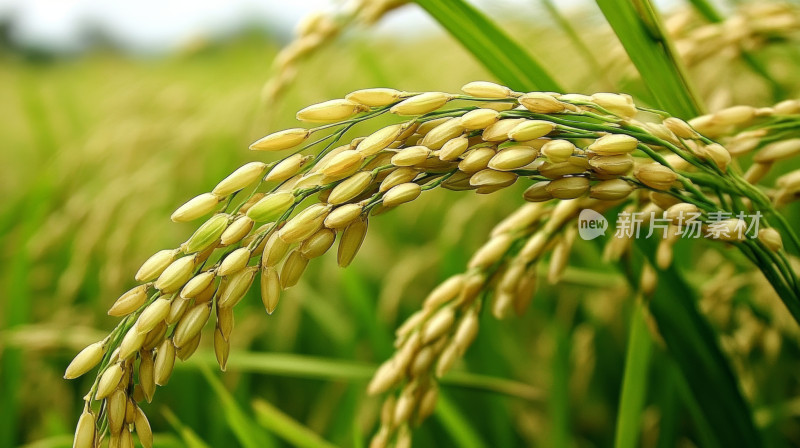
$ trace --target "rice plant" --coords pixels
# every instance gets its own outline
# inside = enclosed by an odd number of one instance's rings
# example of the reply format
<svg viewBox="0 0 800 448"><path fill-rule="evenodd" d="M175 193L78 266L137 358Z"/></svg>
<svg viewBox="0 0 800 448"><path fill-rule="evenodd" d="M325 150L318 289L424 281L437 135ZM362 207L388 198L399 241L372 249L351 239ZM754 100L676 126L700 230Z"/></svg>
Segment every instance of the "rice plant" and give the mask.
<svg viewBox="0 0 800 448"><path fill-rule="evenodd" d="M241 446L273 446L273 434L292 445L418 446L594 445L605 446L782 446L797 443L795 381L785 376L795 365L800 314L795 201L800 191L800 102L794 77L800 12L794 5L774 2L744 5L727 17L702 0L664 19L649 1L596 2L611 29L597 26L597 40L587 43L553 3L545 3L564 33L562 45L575 47L588 68L605 72L574 87L558 74L570 69L571 60L543 64L535 49L513 39L514 33L462 0L416 1L486 69L485 79L468 82L458 92L370 85L299 109L296 123L253 141L249 161L175 209L170 218L181 226L197 222L177 243L146 258L132 277L137 283L111 303L107 314L119 319L114 328L84 348L66 367L65 379L90 376L74 435L73 447L114 446L159 446L148 417L164 391L179 384L180 360L205 365L207 346L220 369L362 380L355 396L368 410L350 413L352 433L315 431L260 398L248 412L204 366L205 385L222 403L227 429ZM371 322L379 316L362 278L348 276L362 249L381 242L370 236L383 221L399 221L398 233L410 223L408 211L427 207L442 196L474 214L500 203L505 207L484 217L484 242L472 250L453 215L429 221L443 240L454 234L449 267L423 299L404 293L432 256L425 254L404 265L392 256L411 242L397 235L387 256L370 259L386 291L414 304L409 313L397 313L393 339ZM253 328L283 319L281 297L305 286L316 273L324 295L339 275L350 299L347 310L317 309L316 314L355 315L379 357L377 366L267 356L251 341L235 347ZM363 1L330 16L316 15L300 26L298 38L276 56L275 72L262 91L262 107L271 108L293 85L301 88L306 61L353 24L371 25L405 2ZM506 409L491 420L479 410L459 410L446 392L453 385L521 397L528 402L548 402L517 414ZM464 371L527 354L518 371L547 360L549 383L542 387ZM178 410L161 413L186 446L204 446L195 426L185 426ZM540 329L525 330L514 324L535 309ZM616 339L627 340L618 352L598 348ZM255 294L269 317L251 312ZM341 271L323 270L324 260L335 259ZM622 367L612 367L599 353L615 355ZM587 400L586 415L572 409L581 406L575 397ZM312 329L292 327L291 339ZM444 430L430 429L434 413ZM317 318L334 328L338 318ZM517 352L500 348L509 340ZM512 434L495 429L514 425ZM270 112L270 121L288 122ZM469 214L461 222L482 221Z"/></svg>

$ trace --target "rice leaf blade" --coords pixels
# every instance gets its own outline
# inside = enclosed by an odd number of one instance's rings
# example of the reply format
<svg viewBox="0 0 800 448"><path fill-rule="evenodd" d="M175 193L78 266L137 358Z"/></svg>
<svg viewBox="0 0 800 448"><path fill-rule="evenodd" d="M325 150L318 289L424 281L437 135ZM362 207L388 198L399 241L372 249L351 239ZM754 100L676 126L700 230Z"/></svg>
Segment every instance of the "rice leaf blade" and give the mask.
<svg viewBox="0 0 800 448"><path fill-rule="evenodd" d="M690 118L703 114L703 108L672 46L669 38L664 31L658 13L648 0L596 0L598 5L652 94L656 105L660 108L682 118Z"/></svg>
<svg viewBox="0 0 800 448"><path fill-rule="evenodd" d="M262 427L284 440L293 446L307 448L315 447L326 448L332 448L335 446L325 440L313 431L295 420L268 402L260 399L254 401L252 405L257 423Z"/></svg>
<svg viewBox="0 0 800 448"><path fill-rule="evenodd" d="M248 448L262 448L275 446L271 438L268 434L260 430L258 426L253 422L249 416L236 402L234 398L227 390L218 378L213 374L208 366L204 365L200 367L201 372L221 403L225 417L230 428L233 432L241 446Z"/></svg>
<svg viewBox="0 0 800 448"><path fill-rule="evenodd" d="M469 422L459 410L459 409L444 393L440 393L435 414L438 419L450 435L457 446L465 448L485 448L488 446L482 439Z"/></svg>
<svg viewBox="0 0 800 448"><path fill-rule="evenodd" d="M720 446L762 446L761 436L756 429L750 408L743 396L737 380L717 341L717 336L709 323L698 310L696 295L674 266L665 270L658 269L658 285L648 305L666 345L669 353L676 362L707 424L701 431L708 431ZM649 257L654 257L655 245L651 240L636 240L637 250ZM694 418L695 424L703 423Z"/></svg>
<svg viewBox="0 0 800 448"><path fill-rule="evenodd" d="M415 0L423 8L436 20L494 75L501 81L513 89L522 90L531 90L562 91L559 83L520 45L514 41L499 27L482 13L463 0Z"/></svg>
<svg viewBox="0 0 800 448"><path fill-rule="evenodd" d="M615 448L635 448L638 444L641 425L641 416L647 392L649 363L652 349L652 341L645 322L643 313L644 309L641 301L637 300L630 319L630 327L621 394L615 434Z"/></svg>

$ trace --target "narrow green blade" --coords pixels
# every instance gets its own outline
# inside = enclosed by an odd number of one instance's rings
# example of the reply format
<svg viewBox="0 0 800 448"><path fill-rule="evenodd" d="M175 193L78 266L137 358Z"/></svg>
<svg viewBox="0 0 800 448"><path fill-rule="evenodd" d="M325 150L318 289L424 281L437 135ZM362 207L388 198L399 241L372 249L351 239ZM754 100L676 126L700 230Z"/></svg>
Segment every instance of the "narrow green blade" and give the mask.
<svg viewBox="0 0 800 448"><path fill-rule="evenodd" d="M703 108L666 34L663 29L659 15L649 0L597 0L598 5L619 39L653 96L656 106L674 115L687 119L703 114Z"/></svg>
<svg viewBox="0 0 800 448"><path fill-rule="evenodd" d="M445 394L440 392L435 414L445 429L456 443L458 447L471 448L487 448L486 444L482 439L480 435L463 415L458 408Z"/></svg>
<svg viewBox="0 0 800 448"><path fill-rule="evenodd" d="M736 378L717 341L717 336L709 323L698 311L695 293L673 266L666 270L658 270L658 285L650 302L649 307L670 354L674 358L688 385L706 423L700 431L710 433L719 446L740 446L757 447L762 446L761 436L756 429L749 406L743 396ZM648 240L636 240L636 247L654 263L655 243ZM695 425L703 423L694 418Z"/></svg>
<svg viewBox="0 0 800 448"><path fill-rule="evenodd" d="M257 400L252 403L256 419L259 425L281 438L293 446L297 447L308 448L316 447L323 448L332 448L335 446L323 439L316 433L295 420L271 404L264 400Z"/></svg>
<svg viewBox="0 0 800 448"><path fill-rule="evenodd" d="M276 446L269 434L263 432L249 416L239 405L234 398L216 376L211 371L209 367L203 365L200 370L213 391L217 396L222 406L222 413L225 417L230 428L236 437L239 445L245 448L266 448Z"/></svg>
<svg viewBox="0 0 800 448"><path fill-rule="evenodd" d="M561 87L525 49L513 40L493 22L472 6L462 0L415 0L423 8L469 51L493 74L503 83L516 90L530 90L561 91Z"/></svg>
<svg viewBox="0 0 800 448"><path fill-rule="evenodd" d="M617 417L615 440L615 448L634 448L638 446L641 424L641 417L647 391L649 363L652 345L652 341L646 325L643 304L638 300L631 315L629 333L619 410Z"/></svg>
<svg viewBox="0 0 800 448"><path fill-rule="evenodd" d="M711 3L707 0L689 0L695 9L707 20L711 22L719 22L723 20L722 16Z"/></svg>

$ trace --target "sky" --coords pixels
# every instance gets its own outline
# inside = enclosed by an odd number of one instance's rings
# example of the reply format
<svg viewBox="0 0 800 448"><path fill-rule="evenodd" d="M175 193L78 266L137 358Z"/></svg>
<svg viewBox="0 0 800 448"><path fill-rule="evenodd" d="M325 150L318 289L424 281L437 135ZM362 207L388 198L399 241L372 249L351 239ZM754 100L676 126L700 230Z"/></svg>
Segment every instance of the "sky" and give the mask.
<svg viewBox="0 0 800 448"><path fill-rule="evenodd" d="M230 34L246 26L259 25L268 27L275 35L287 36L301 18L313 11L329 9L334 5L346 0L0 0L0 20L12 20L11 36L16 40L28 44L59 50L80 49L88 24L101 29L118 43L133 51L144 52L170 51L195 38ZM391 32L413 26L416 33L436 29L436 25L417 6L403 8L385 18L376 32ZM496 10L511 11L520 7L530 11L536 0L470 0L486 11ZM588 0L557 0L560 8L573 8ZM661 4L675 3L674 0L663 0L655 2Z"/></svg>
<svg viewBox="0 0 800 448"><path fill-rule="evenodd" d="M330 9L333 2L328 0L101 0L0 0L0 18L12 19L12 37L16 40L30 44L59 49L79 48L87 23L100 28L112 36L114 40L135 51L153 51L168 50L199 36L211 36L229 33L248 25L267 25L277 34L287 34L302 17L313 11ZM401 14L400 21L426 22L424 14L416 8L405 9Z"/></svg>

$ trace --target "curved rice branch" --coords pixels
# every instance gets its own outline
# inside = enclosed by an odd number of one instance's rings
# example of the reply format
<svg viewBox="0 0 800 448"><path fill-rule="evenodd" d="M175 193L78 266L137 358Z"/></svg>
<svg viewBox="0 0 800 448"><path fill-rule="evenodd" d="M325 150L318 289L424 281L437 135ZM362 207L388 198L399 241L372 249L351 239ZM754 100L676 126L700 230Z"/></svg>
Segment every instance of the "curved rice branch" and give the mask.
<svg viewBox="0 0 800 448"><path fill-rule="evenodd" d="M439 92L411 93L384 88L356 91L346 97L310 106L297 113L298 120L322 124L313 128L294 128L271 134L250 145L257 152L300 148L276 163L252 162L240 167L209 192L191 199L172 214L173 221L190 221L211 215L181 247L159 251L142 265L135 277L141 284L116 300L109 313L123 319L107 338L83 350L68 367L65 377L74 378L99 366L97 378L86 397L85 411L76 433L76 446L88 446L108 434L113 444L127 444L133 428L142 435L149 427L137 403L151 400L156 386L168 383L176 358L188 359L198 347L204 326L215 316L214 346L221 369L226 367L234 324L232 311L259 277L262 300L268 314L276 310L281 291L296 284L311 259L320 257L338 240L337 260L342 267L351 263L365 237L369 218L415 200L424 192L441 188L491 195L521 180L531 184L523 198L532 202L559 200L543 226L518 251L526 265L534 261L588 196L598 210L632 199L643 191L653 191L680 200L681 211L696 210L704 226L713 224L710 214L719 209L733 213L754 208L769 211L770 219L777 215L770 202L757 188L739 178L726 149L701 135L684 122L660 112L639 110L628 95L603 93L590 96L537 92L521 93L493 83L475 82L463 86L464 95ZM746 240L731 233L745 222L735 217L721 224L728 230L717 238L738 246L756 261L789 306L796 297L794 272L782 262L783 251L769 239ZM355 125L386 114L403 118L398 122L345 144L340 139ZM515 234L504 231L491 240L489 253L517 248ZM503 291L493 295L492 313L504 315L516 301ZM492 278L491 262L473 260L471 267ZM437 318L439 331L458 316L455 308ZM431 342L436 336L424 333L419 336ZM574 238L565 233L560 242Z"/></svg>
<svg viewBox="0 0 800 448"><path fill-rule="evenodd" d="M305 17L297 27L295 39L279 51L272 66L273 73L270 78L265 84L262 91L262 101L266 104L272 103L284 92L296 78L298 65L325 46L335 40L339 34L353 26L370 26L376 23L387 13L407 3L407 0L352 0L331 13L315 12Z"/></svg>

